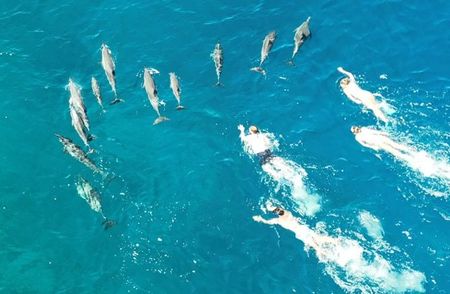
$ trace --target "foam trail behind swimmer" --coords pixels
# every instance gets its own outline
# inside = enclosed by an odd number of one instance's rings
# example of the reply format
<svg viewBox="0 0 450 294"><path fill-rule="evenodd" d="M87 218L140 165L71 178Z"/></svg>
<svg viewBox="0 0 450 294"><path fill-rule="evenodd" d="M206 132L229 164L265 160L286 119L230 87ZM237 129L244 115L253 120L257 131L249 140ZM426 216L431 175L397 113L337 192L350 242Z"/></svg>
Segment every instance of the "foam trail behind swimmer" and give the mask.
<svg viewBox="0 0 450 294"><path fill-rule="evenodd" d="M366 247L356 240L347 238L342 236L333 237L328 235L324 232L318 233L306 225L299 223L295 223L288 229L295 232L295 237L303 242L305 246L305 250L310 250L314 252L319 262L324 264L326 273L343 289L352 293L395 293L413 291L424 292L425 275L421 272L412 269L404 262L396 268L395 265L373 249Z"/></svg>
<svg viewBox="0 0 450 294"><path fill-rule="evenodd" d="M374 216L367 211L361 211L358 216L359 221L363 227L367 230L368 235L374 239L382 239L384 234L384 231L380 222L379 219Z"/></svg>
<svg viewBox="0 0 450 294"><path fill-rule="evenodd" d="M306 171L299 165L295 162L278 157L275 157L261 167L273 180L283 187L286 187L292 199L298 207L300 213L308 216L312 216L320 210L320 199L319 195L309 192L305 184L304 180L307 175Z"/></svg>
<svg viewBox="0 0 450 294"><path fill-rule="evenodd" d="M356 135L356 138L362 145L377 151L382 150L390 154L407 165L411 168L421 173L423 176L428 177L438 178L445 181L450 185L450 165L446 159L437 159L427 152L423 150L419 151L413 146L407 145L391 139L391 138L398 137L389 133L376 131L369 128L362 128L362 132Z"/></svg>
<svg viewBox="0 0 450 294"><path fill-rule="evenodd" d="M268 162L262 165L263 171L282 188L286 189L287 193L295 203L299 212L303 215L312 216L320 210L320 199L319 195L311 193L305 183L305 178L307 175L306 171L298 164L294 162L278 156L273 156ZM270 142L270 149L274 150L278 149L279 144L274 135L270 133L264 133ZM244 149L247 154L252 154L249 146L244 141Z"/></svg>

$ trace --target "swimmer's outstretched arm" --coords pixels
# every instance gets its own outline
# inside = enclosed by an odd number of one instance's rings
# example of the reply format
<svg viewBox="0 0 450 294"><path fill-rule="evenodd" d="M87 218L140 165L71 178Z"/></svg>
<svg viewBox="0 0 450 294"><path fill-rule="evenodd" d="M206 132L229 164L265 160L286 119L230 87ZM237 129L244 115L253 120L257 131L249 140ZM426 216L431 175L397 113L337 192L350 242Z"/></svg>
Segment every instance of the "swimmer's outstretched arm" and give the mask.
<svg viewBox="0 0 450 294"><path fill-rule="evenodd" d="M337 70L348 77L351 81L355 82L356 81L354 75L351 73L345 70L341 67L338 67Z"/></svg>
<svg viewBox="0 0 450 294"><path fill-rule="evenodd" d="M267 220L258 215L257 216L253 216L253 220L257 222L258 222L270 225L274 225L278 224L278 218L274 218L270 219Z"/></svg>
<svg viewBox="0 0 450 294"><path fill-rule="evenodd" d="M239 125L238 126L238 130L240 131L240 135L239 136L241 140L241 141L245 143L246 139L245 130L244 126L241 124Z"/></svg>

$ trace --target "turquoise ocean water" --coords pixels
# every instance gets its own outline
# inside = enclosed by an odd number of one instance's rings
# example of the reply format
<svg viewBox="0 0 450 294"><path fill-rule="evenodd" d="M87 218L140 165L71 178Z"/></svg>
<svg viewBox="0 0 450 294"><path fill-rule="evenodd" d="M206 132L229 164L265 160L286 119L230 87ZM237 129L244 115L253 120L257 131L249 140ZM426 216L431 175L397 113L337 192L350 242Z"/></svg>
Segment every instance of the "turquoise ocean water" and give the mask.
<svg viewBox="0 0 450 294"><path fill-rule="evenodd" d="M450 230L449 181L426 177L388 154L367 149L358 144L349 130L351 125L378 126L372 115L347 99L339 88L338 65L352 71L363 88L382 94L395 109L390 126L378 125L394 137L428 153L443 165L449 163L450 1L174 1L1 1L0 8L0 293L374 293L411 292L448 293L450 289ZM246 155L238 138L237 124L257 124L261 129L274 134L280 145L277 155L295 163L294 174L302 168L308 173L301 191L319 200L320 210L307 215L297 207L295 185L274 180L262 170L257 160ZM81 86L94 136L92 160L116 176L110 181L103 180L65 153L53 133L60 133L83 145L69 122L67 79L72 78ZM290 231L254 222L251 216L263 214L261 206L269 199L291 210L308 228L349 245L327 249L322 256L309 248ZM113 95L100 64L102 42L109 44L116 61L118 95L126 101L101 111L89 87L92 74L99 80L106 105ZM142 87L142 69L147 66L157 68L162 74L155 76L160 96L167 104L160 110L171 120L152 127L155 114ZM78 195L74 184L79 174L89 180L101 194L104 214L118 223L106 232L101 225L102 219ZM293 66L287 66L293 47L293 30L310 15L312 37L303 44ZM266 63L267 78L248 70L258 64L262 40L270 30L277 30L278 37ZM225 61L222 81L225 87L214 87L215 73L210 54L218 40L223 44ZM169 72L174 70L181 79L182 99L188 110L178 112L169 85ZM358 263L339 263L340 254L354 252L355 248L365 248Z"/></svg>

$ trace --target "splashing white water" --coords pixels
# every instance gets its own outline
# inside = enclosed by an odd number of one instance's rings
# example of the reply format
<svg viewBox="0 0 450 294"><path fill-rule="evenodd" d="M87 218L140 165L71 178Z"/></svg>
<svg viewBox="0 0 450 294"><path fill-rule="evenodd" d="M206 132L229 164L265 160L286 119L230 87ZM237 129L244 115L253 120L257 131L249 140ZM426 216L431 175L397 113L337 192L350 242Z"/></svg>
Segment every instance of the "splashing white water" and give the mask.
<svg viewBox="0 0 450 294"><path fill-rule="evenodd" d="M433 157L432 155L425 151L418 151L415 147L393 141L391 137L399 137L386 132L382 132L368 128L362 128L362 132L356 135L356 139L364 146L377 151L382 150L390 154L407 165L411 168L419 172L424 176L438 178L445 181L450 185L450 164L444 159L439 160Z"/></svg>
<svg viewBox="0 0 450 294"><path fill-rule="evenodd" d="M326 234L326 232L319 233L315 231L307 226L296 221L287 221L282 224L278 223L285 228L294 232L296 238L302 241L305 245L305 250L312 249L319 261L325 265L325 270L340 287L349 292L372 293L394 293L412 291L425 292L423 284L426 280L425 275L418 271L411 269L404 263L396 269L393 264L378 253L372 249L363 247L358 241L341 236L336 237L332 237Z"/></svg>
<svg viewBox="0 0 450 294"><path fill-rule="evenodd" d="M358 216L359 221L362 226L367 230L368 235L374 239L382 239L384 235L384 231L380 222L379 219L374 216L368 212L366 211L361 211Z"/></svg>
<svg viewBox="0 0 450 294"><path fill-rule="evenodd" d="M274 181L275 181L279 188L287 190L287 193L297 206L297 211L303 215L312 216L320 210L320 199L319 195L310 192L304 181L307 174L303 167L292 161L284 159L278 156L273 156L264 164L262 166L263 171ZM268 139L267 142L270 150L277 150L279 145L279 144L275 137L272 133L261 133ZM252 155L252 147L247 145L249 141L245 141L243 146L245 151L248 155Z"/></svg>
<svg viewBox="0 0 450 294"><path fill-rule="evenodd" d="M267 163L262 166L262 169L278 184L282 187L286 187L289 191L289 193L293 201L297 204L299 212L305 215L312 216L320 210L320 199L319 194L311 193L304 183L304 180L307 175L306 171L299 165L292 161L284 159L280 157L274 157Z"/></svg>

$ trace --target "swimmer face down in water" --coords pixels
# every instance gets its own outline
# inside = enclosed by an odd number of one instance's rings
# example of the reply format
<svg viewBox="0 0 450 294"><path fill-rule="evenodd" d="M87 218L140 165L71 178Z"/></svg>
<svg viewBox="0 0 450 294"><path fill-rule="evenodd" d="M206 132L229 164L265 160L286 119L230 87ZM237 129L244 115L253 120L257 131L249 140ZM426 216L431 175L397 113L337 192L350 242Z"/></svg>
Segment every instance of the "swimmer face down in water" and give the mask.
<svg viewBox="0 0 450 294"><path fill-rule="evenodd" d="M383 107L382 103L376 100L375 95L382 96L379 94L374 94L370 92L359 87L353 74L345 70L341 67L338 67L337 70L347 76L339 81L342 89L346 96L355 103L364 105L367 109L371 110L378 119L386 123L389 121L386 115L383 111Z"/></svg>

